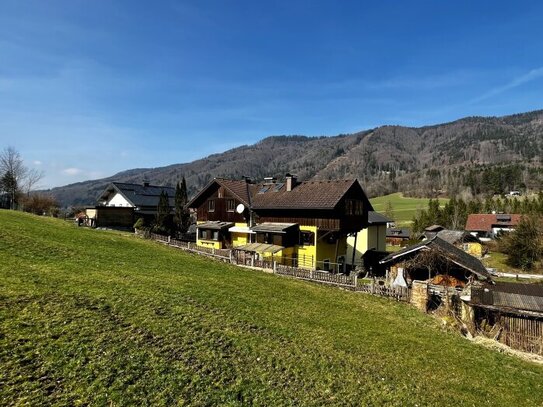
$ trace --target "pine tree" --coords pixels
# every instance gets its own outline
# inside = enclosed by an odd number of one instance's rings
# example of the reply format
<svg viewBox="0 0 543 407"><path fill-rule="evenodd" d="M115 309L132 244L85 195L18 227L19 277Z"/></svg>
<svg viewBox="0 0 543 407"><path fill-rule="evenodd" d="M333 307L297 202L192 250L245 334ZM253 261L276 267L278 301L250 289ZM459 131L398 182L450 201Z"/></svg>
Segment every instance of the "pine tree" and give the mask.
<svg viewBox="0 0 543 407"><path fill-rule="evenodd" d="M159 233L168 234L171 230L170 211L169 198L167 193L163 190L160 195L157 210L156 220L155 231Z"/></svg>
<svg viewBox="0 0 543 407"><path fill-rule="evenodd" d="M500 244L502 251L508 255L507 263L512 266L527 270L532 269L536 262L543 257L543 219L539 216L523 216L516 230L501 238Z"/></svg>
<svg viewBox="0 0 543 407"><path fill-rule="evenodd" d="M176 186L175 197L175 210L174 219L175 227L176 231L182 234L186 233L190 225L190 214L188 209L186 206L188 202L186 181L184 176L181 182L181 184L178 182Z"/></svg>
<svg viewBox="0 0 543 407"><path fill-rule="evenodd" d="M10 203L10 209L15 209L18 200L19 192L18 183L16 177L12 171L8 170L2 177L0 180L0 190L4 191L8 194Z"/></svg>
<svg viewBox="0 0 543 407"><path fill-rule="evenodd" d="M190 218L190 213L188 207L187 208L188 198L187 187L185 177L183 176L181 184L181 189L182 207L183 209L181 213L181 221L180 226L181 224L180 233L186 233L189 228L191 223Z"/></svg>

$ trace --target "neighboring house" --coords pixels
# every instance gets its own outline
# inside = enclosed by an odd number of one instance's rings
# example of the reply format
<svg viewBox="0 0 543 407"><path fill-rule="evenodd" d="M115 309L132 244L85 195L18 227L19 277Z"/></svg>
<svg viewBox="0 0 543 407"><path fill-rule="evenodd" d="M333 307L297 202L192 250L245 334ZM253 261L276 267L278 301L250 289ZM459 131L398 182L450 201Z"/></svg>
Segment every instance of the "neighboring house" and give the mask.
<svg viewBox="0 0 543 407"><path fill-rule="evenodd" d="M283 182L278 182L273 178L267 178L264 183L254 184L246 180L214 179L189 202L188 206L197 210L197 245L216 248L234 248L238 252L264 259L271 259L286 264L315 269L329 269L333 263L346 263L347 236L368 227L368 212L373 209L365 193L357 180L311 181L297 182L295 177L288 174Z"/></svg>
<svg viewBox="0 0 543 407"><path fill-rule="evenodd" d="M375 211L370 211L368 214L368 227L360 231L356 234L347 238L347 253L346 258L347 264L353 265L362 265L362 257L369 251L386 252L386 239L387 223L392 221ZM356 247L354 254L352 250Z"/></svg>
<svg viewBox="0 0 543 407"><path fill-rule="evenodd" d="M478 257L483 257L484 253L483 246L479 238L465 231L443 229L437 232L424 232L421 237L421 240L429 240L436 236L472 255Z"/></svg>
<svg viewBox="0 0 543 407"><path fill-rule="evenodd" d="M155 218L161 193L163 191L167 193L169 198L170 210L174 209L175 188L151 185L147 182L139 184L112 182L106 188L98 197L98 203L95 207L86 209L86 213L89 220L95 227L114 227L131 228L138 218L144 218L147 223L153 222Z"/></svg>
<svg viewBox="0 0 543 407"><path fill-rule="evenodd" d="M507 232L512 231L517 227L520 222L521 216L520 214L469 214L467 220L465 230L478 237L483 241L487 241L495 238L501 232Z"/></svg>
<svg viewBox="0 0 543 407"><path fill-rule="evenodd" d="M390 254L379 262L389 269L390 278L395 280L398 274L408 287L415 280L424 281L429 280L443 285L464 286L471 278L491 281L491 276L484 266L481 261L439 237L436 236L432 238Z"/></svg>
<svg viewBox="0 0 543 407"><path fill-rule="evenodd" d="M392 246L403 246L407 245L410 238L411 232L410 228L398 228L395 227L391 228L386 228L386 244Z"/></svg>

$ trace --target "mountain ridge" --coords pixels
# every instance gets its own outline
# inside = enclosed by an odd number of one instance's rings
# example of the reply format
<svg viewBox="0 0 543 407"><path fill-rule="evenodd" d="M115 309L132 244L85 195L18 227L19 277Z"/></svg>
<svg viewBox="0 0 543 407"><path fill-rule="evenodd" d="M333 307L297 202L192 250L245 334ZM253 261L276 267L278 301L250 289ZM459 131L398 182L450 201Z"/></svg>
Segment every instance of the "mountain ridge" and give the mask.
<svg viewBox="0 0 543 407"><path fill-rule="evenodd" d="M302 180L311 179L359 178L371 196L400 191L408 194L426 196L438 193L473 195L504 192L509 189L541 190L543 177L541 164L543 159L543 109L498 117L470 116L445 123L416 127L386 125L350 134L314 137L299 135L268 136L253 144L240 146L186 163L168 165L161 167L128 169L102 179L84 181L48 190L63 206L94 204L97 196L110 181L141 182L144 178L155 184L173 186L183 175L187 180L189 194L193 194L214 177L240 178L245 175L259 181L267 176L283 177L286 172L295 173ZM500 179L500 172L506 174L508 179Z"/></svg>

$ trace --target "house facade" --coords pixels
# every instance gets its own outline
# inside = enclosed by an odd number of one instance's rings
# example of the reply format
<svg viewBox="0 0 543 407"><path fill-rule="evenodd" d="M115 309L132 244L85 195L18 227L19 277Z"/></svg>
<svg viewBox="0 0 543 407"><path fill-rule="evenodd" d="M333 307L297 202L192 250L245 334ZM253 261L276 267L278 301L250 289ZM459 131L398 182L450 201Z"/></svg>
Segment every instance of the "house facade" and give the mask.
<svg viewBox="0 0 543 407"><path fill-rule="evenodd" d="M250 255L265 259L271 259L285 264L314 269L330 269L332 265L345 264L347 251L347 236L358 232L368 226L368 212L373 209L358 180L310 181L298 182L295 177L288 174L282 183L273 178L267 178L264 182L257 184L244 180L214 179L189 202L188 206L197 211L197 244L204 247L223 248L232 248L240 255Z"/></svg>
<svg viewBox="0 0 543 407"><path fill-rule="evenodd" d="M135 222L139 218L144 218L147 223L152 222L155 218L161 193L165 192L169 198L170 211L174 209L175 188L162 186L154 186L145 181L140 184L129 183L111 182L99 196L95 207L90 207L86 209L86 214L90 225L100 227L132 228Z"/></svg>
<svg viewBox="0 0 543 407"><path fill-rule="evenodd" d="M499 233L513 231L517 227L520 222L521 216L520 214L470 214L467 219L465 229L468 232L476 236L483 241L487 241L496 238Z"/></svg>
<svg viewBox="0 0 543 407"><path fill-rule="evenodd" d="M411 230L408 228L390 227L386 229L386 243L391 246L406 246L409 242L411 234Z"/></svg>

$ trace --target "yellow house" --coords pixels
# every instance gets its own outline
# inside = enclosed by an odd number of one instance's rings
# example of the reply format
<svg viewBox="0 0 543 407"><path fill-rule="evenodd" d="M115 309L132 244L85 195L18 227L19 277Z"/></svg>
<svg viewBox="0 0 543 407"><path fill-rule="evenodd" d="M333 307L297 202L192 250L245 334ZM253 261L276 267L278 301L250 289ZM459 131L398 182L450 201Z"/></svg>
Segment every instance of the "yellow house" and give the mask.
<svg viewBox="0 0 543 407"><path fill-rule="evenodd" d="M355 180L310 181L298 182L295 176L288 174L282 183L273 178L269 178L258 184L245 180L214 179L189 202L188 206L197 210L197 244L205 247L228 248L260 260L272 260L283 264L312 269L343 271L347 262L347 236L365 229L368 225L368 212L373 209L359 182Z"/></svg>

